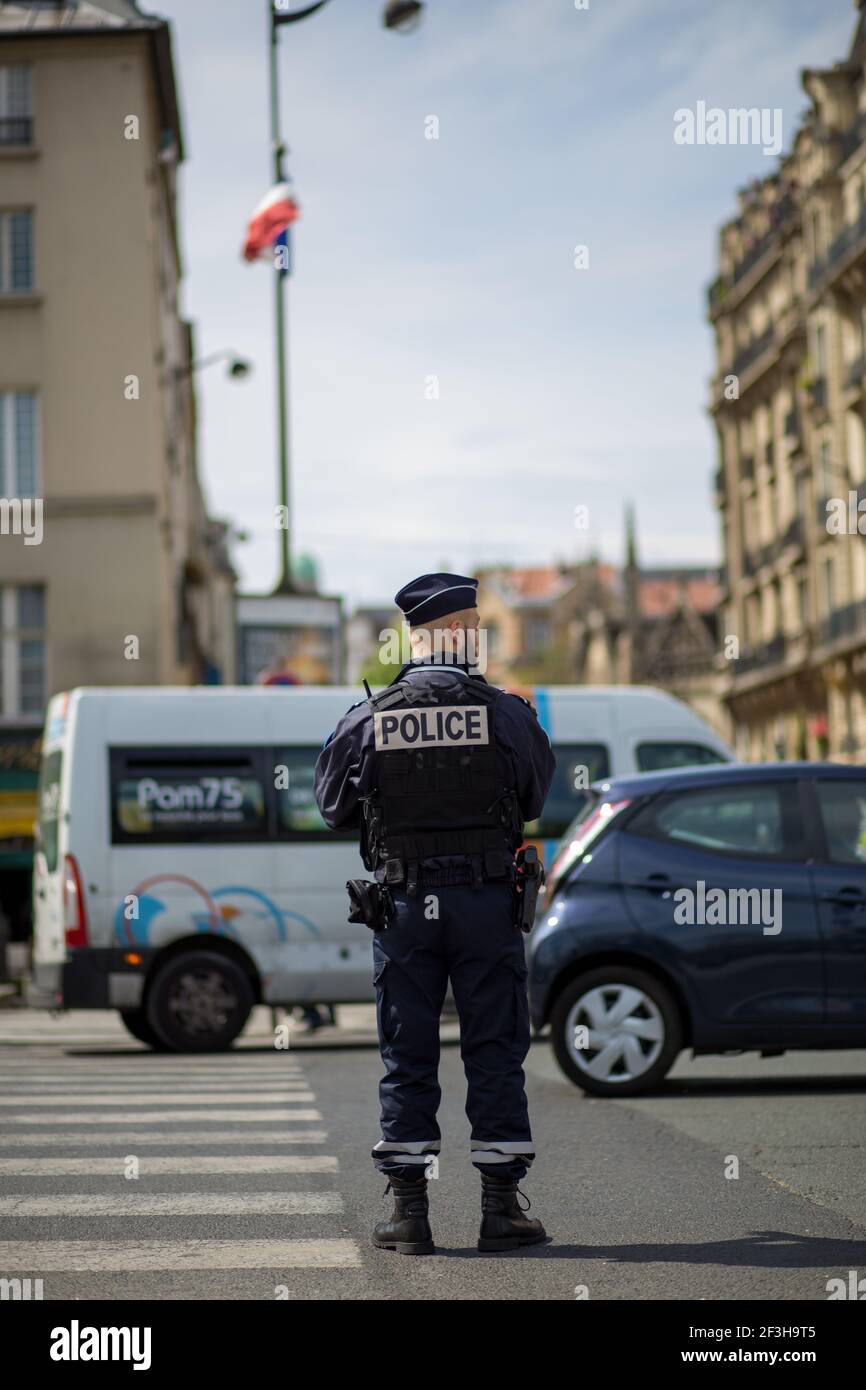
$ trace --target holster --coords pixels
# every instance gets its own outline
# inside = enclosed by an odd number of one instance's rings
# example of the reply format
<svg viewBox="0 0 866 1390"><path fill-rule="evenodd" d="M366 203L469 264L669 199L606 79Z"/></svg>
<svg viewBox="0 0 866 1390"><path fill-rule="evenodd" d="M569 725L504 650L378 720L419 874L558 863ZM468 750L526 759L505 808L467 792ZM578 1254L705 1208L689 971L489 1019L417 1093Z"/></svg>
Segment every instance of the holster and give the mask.
<svg viewBox="0 0 866 1390"><path fill-rule="evenodd" d="M367 880L351 880L346 883L350 906L348 921L352 923L363 923L374 931L386 930L394 913L393 897L387 885Z"/></svg>
<svg viewBox="0 0 866 1390"><path fill-rule="evenodd" d="M532 845L528 845L517 853L515 864L516 871L515 888L515 924L525 933L530 932L533 926L539 893L545 881L545 873L544 866L538 858L537 849Z"/></svg>

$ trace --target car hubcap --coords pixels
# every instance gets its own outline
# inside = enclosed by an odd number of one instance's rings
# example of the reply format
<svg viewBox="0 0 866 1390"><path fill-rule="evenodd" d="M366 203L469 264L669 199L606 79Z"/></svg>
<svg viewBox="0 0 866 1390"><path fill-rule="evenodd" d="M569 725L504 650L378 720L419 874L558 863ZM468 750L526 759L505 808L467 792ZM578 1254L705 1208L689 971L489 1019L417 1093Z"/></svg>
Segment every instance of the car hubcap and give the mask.
<svg viewBox="0 0 866 1390"><path fill-rule="evenodd" d="M612 1084L620 1084L634 1080L645 1074L657 1060L664 1042L664 1022L659 1008L648 995L633 986L612 982L590 989L575 1002L566 1020L566 1036L570 1054L581 1071L594 1080Z"/></svg>
<svg viewBox="0 0 866 1390"><path fill-rule="evenodd" d="M200 1036L220 1032L225 1026L231 1014L238 1006L237 998L222 975L215 971L185 972L174 983L167 1003L179 1027L188 1034Z"/></svg>

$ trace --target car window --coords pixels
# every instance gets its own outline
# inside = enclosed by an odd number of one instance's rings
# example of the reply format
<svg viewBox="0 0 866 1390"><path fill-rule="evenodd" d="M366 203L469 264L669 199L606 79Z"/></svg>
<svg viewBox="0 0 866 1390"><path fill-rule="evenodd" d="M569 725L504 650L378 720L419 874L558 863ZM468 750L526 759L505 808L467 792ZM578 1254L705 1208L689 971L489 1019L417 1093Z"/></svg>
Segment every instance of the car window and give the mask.
<svg viewBox="0 0 866 1390"><path fill-rule="evenodd" d="M685 845L717 852L772 856L783 856L794 837L792 831L785 832L785 819L796 825L797 809L797 784L750 783L743 785L698 789L672 793L658 798L640 813L629 828L633 833L654 835Z"/></svg>
<svg viewBox="0 0 866 1390"><path fill-rule="evenodd" d="M866 779L860 780L818 781L816 785L821 818L827 841L828 855L831 861L842 863L866 864Z"/></svg>
<svg viewBox="0 0 866 1390"><path fill-rule="evenodd" d="M730 761L717 751L704 744L693 742L658 742L641 742L636 749L637 770L641 772L649 772L678 767L724 763Z"/></svg>
<svg viewBox="0 0 866 1390"><path fill-rule="evenodd" d="M609 750L604 744L553 744L556 766L554 777L541 816L534 821L525 823L524 833L527 838L559 838L577 815L583 811L587 802L591 783L610 775Z"/></svg>

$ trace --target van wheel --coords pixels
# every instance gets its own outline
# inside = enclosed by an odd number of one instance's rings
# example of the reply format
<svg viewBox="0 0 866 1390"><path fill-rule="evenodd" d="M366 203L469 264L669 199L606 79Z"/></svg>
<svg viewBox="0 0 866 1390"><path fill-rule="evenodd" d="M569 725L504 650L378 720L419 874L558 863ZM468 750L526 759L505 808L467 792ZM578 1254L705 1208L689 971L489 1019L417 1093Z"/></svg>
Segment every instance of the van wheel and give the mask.
<svg viewBox="0 0 866 1390"><path fill-rule="evenodd" d="M189 952L169 960L156 975L148 992L147 1011L148 1021L164 1044L173 1051L188 1052L220 1051L227 1049L243 1030L254 1003L253 986L248 976L234 961L217 953L202 950Z"/></svg>
<svg viewBox="0 0 866 1390"><path fill-rule="evenodd" d="M682 1024L677 1006L669 990L646 971L614 964L593 969L570 983L556 1000L551 1017L551 1034L555 1057L567 1077L586 1092L598 1096L630 1096L648 1092L662 1081L682 1048Z"/></svg>
<svg viewBox="0 0 866 1390"><path fill-rule="evenodd" d="M120 1010L119 1015L121 1020L132 1037L157 1051L164 1051L168 1050L148 1021L145 1009L141 1008L133 1010Z"/></svg>

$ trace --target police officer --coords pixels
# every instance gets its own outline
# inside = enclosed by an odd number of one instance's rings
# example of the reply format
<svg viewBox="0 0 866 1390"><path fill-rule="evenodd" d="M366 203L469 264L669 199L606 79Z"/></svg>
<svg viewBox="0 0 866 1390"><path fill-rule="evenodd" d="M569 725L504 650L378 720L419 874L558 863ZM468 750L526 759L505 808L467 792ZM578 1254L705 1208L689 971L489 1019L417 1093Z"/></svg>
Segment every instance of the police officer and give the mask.
<svg viewBox="0 0 866 1390"><path fill-rule="evenodd" d="M515 920L515 852L522 839L523 821L539 816L555 770L551 746L528 702L493 687L472 671L469 650L478 631L477 579L446 573L422 575L400 590L395 600L409 624L413 657L384 691L350 708L326 743L316 766L315 795L321 814L331 828L360 827L362 852L376 883L361 886L381 907L373 948L379 1042L385 1073L380 1085L381 1137L372 1155L395 1197L393 1216L375 1226L374 1245L410 1255L434 1252L428 1216L427 1173L440 1149L438 1064L440 1015L449 979L460 1019L461 1053L468 1085L466 1110L471 1126L471 1157L482 1178L482 1221L478 1249L495 1252L546 1239L541 1221L527 1219L518 1201L518 1184L534 1158L522 1067L530 1042L524 940Z"/></svg>

